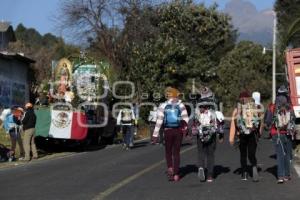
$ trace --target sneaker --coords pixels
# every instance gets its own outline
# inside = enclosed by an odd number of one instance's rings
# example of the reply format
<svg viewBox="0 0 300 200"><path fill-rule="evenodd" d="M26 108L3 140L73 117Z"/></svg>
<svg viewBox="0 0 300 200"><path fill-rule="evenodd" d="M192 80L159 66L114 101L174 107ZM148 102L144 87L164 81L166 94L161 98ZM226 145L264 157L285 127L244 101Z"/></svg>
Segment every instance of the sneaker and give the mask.
<svg viewBox="0 0 300 200"><path fill-rule="evenodd" d="M169 181L174 181L174 175L173 168L168 168L167 172L167 176Z"/></svg>
<svg viewBox="0 0 300 200"><path fill-rule="evenodd" d="M255 166L252 168L253 172L253 180L254 182L258 182L259 181L259 177L257 167Z"/></svg>
<svg viewBox="0 0 300 200"><path fill-rule="evenodd" d="M22 157L18 158L19 161L21 161L25 160L25 157Z"/></svg>
<svg viewBox="0 0 300 200"><path fill-rule="evenodd" d="M282 178L280 178L277 180L277 184L283 184L284 183L284 179Z"/></svg>
<svg viewBox="0 0 300 200"><path fill-rule="evenodd" d="M291 177L289 176L287 176L282 179L286 182L287 182L291 180Z"/></svg>
<svg viewBox="0 0 300 200"><path fill-rule="evenodd" d="M208 184L209 183L213 182L213 178L212 177L208 177L207 180Z"/></svg>
<svg viewBox="0 0 300 200"><path fill-rule="evenodd" d="M242 175L241 180L246 181L248 180L248 177L247 172L243 172Z"/></svg>
<svg viewBox="0 0 300 200"><path fill-rule="evenodd" d="M174 179L175 182L178 182L180 180L180 176L178 175L174 175L173 179Z"/></svg>
<svg viewBox="0 0 300 200"><path fill-rule="evenodd" d="M203 168L201 166L198 170L198 177L202 183L203 182L205 181L205 173Z"/></svg>

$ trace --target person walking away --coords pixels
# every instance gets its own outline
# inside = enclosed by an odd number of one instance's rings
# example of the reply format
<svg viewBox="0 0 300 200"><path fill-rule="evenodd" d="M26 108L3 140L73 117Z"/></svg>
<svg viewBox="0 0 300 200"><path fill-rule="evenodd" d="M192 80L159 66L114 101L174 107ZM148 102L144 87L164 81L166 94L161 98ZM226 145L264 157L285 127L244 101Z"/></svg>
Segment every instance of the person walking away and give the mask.
<svg viewBox="0 0 300 200"><path fill-rule="evenodd" d="M23 112L24 111L20 108L13 107L15 108L12 108L10 113L7 114L4 121L4 128L7 134L9 134L11 142L11 146L9 156L9 161L11 161L15 160L16 145L18 144L20 151L20 158L22 159L24 155L24 151L21 134L21 119Z"/></svg>
<svg viewBox="0 0 300 200"><path fill-rule="evenodd" d="M165 94L168 100L160 105L158 109L156 126L153 132L153 140L155 144L158 139L160 129L163 125L164 130L165 152L165 157L167 165L167 171L168 177L170 181L179 181L180 179L179 173L180 159L180 151L183 135L187 133L187 125L189 120L188 115L186 108L179 98L178 100L179 92L176 88L169 87L165 89Z"/></svg>
<svg viewBox="0 0 300 200"><path fill-rule="evenodd" d="M121 131L123 135L124 148L127 150L128 150L133 147L133 143L132 138L134 125L135 117L133 110L128 108L124 108L120 110L120 111L117 118L117 125L121 126Z"/></svg>
<svg viewBox="0 0 300 200"><path fill-rule="evenodd" d="M240 158L241 168L242 180L248 180L247 160L247 156L249 160L252 168L252 176L254 182L258 182L259 178L257 166L256 152L258 140L259 135L260 136L262 130L261 124L262 126L259 110L255 104L253 99L251 98L249 93L246 91L240 94L239 98L239 102L237 108L233 111L230 129L229 143L234 146L235 138L236 136L239 141Z"/></svg>
<svg viewBox="0 0 300 200"><path fill-rule="evenodd" d="M131 144L135 143L134 142L134 138L138 133L138 128L139 112L139 105L137 103L133 103L133 111L135 118L134 122L133 133L131 137Z"/></svg>
<svg viewBox="0 0 300 200"><path fill-rule="evenodd" d="M155 106L154 105L153 110L152 109L149 113L148 119L150 132L150 142L152 142L152 135L156 124L157 118L157 107Z"/></svg>
<svg viewBox="0 0 300 200"><path fill-rule="evenodd" d="M156 123L157 119L157 107L155 107L157 106L153 107L153 111L152 109L149 114L148 119L150 130L150 140L151 144L154 144L153 141L152 135L155 128ZM155 143L158 144L163 144L163 132L162 127L159 132L159 138L158 143Z"/></svg>
<svg viewBox="0 0 300 200"><path fill-rule="evenodd" d="M294 137L295 129L295 116L291 105L288 98L288 90L283 86L281 86L278 91L276 97L275 104L270 104L267 111L268 116L273 116L265 119L266 126L270 128L270 134L275 148L277 165L277 183L281 184L290 180L291 178L291 172L290 172L292 157L292 141Z"/></svg>
<svg viewBox="0 0 300 200"><path fill-rule="evenodd" d="M219 142L223 142L223 137L224 131L223 127L224 123L224 117L222 113L216 111L217 105L212 101L207 101L203 98L198 105L195 111L195 115L198 132L197 135L198 162L198 176L201 182L207 181L208 182L213 182L214 172L215 153L216 147L216 141L218 137ZM207 169L207 177L205 174L205 168ZM205 162L208 165L205 167Z"/></svg>
<svg viewBox="0 0 300 200"><path fill-rule="evenodd" d="M36 120L36 116L33 109L33 105L31 103L27 103L25 106L26 111L25 114L25 115L22 121L24 134L24 142L25 156L24 161L30 161L31 159L30 154L32 151L32 159L37 159L38 157L37 149L35 143L35 132Z"/></svg>

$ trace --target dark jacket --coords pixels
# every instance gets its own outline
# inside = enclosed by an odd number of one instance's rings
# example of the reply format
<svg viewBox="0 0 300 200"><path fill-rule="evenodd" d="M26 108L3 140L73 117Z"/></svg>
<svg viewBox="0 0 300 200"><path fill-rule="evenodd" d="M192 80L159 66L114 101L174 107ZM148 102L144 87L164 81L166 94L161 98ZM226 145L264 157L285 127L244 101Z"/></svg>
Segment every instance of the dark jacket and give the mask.
<svg viewBox="0 0 300 200"><path fill-rule="evenodd" d="M28 109L22 121L23 127L23 129L24 131L32 128L35 128L36 122L36 116L33 109Z"/></svg>

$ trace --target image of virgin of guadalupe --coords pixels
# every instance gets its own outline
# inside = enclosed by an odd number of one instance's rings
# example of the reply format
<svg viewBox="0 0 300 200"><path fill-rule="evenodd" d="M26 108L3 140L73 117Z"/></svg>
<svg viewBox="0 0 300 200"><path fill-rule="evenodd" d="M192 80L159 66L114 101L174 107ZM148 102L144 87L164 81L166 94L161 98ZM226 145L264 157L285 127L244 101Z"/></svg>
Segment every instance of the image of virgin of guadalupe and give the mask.
<svg viewBox="0 0 300 200"><path fill-rule="evenodd" d="M58 89L58 93L65 93L68 87L69 87L70 75L69 71L67 67L66 63L63 63L62 69L61 67L59 74L60 76L60 80Z"/></svg>

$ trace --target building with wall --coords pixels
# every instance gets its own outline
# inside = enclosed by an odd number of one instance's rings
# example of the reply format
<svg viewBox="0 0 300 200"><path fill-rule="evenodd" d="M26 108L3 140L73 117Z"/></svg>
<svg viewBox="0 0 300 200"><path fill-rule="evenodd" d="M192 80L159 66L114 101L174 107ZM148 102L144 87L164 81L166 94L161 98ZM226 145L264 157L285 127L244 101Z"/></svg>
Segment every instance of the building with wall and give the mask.
<svg viewBox="0 0 300 200"><path fill-rule="evenodd" d="M15 42L16 40L12 27L6 23L0 21L0 106L22 106L29 101L29 75L28 73L32 63L36 62L20 53L7 52L9 42Z"/></svg>

